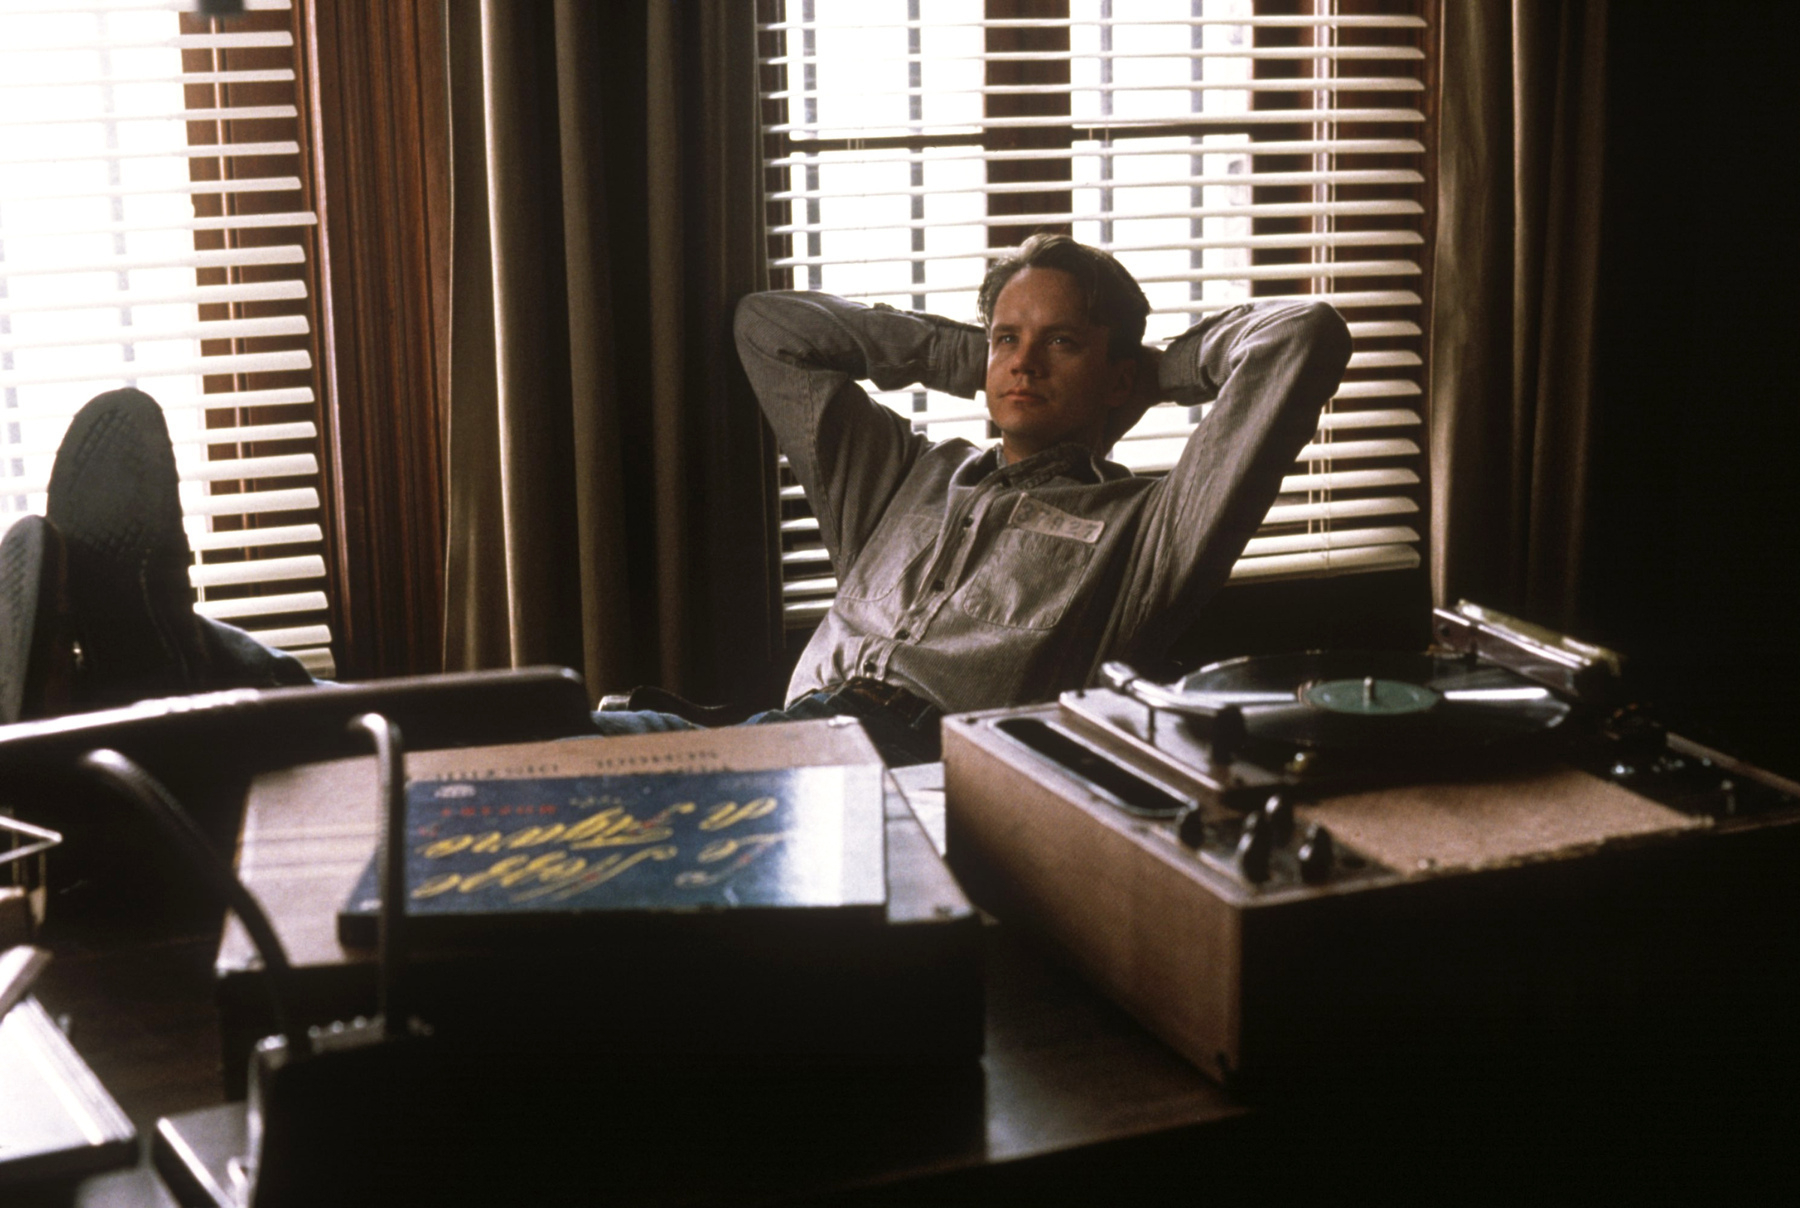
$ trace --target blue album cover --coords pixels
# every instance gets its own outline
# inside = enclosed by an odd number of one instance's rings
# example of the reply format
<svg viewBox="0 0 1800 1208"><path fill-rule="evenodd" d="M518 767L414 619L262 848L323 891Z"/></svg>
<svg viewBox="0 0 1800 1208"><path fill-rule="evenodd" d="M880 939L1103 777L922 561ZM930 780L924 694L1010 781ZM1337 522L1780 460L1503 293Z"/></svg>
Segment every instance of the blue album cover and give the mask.
<svg viewBox="0 0 1800 1208"><path fill-rule="evenodd" d="M674 912L755 909L881 908L886 900L884 799L879 765L788 767L750 772L655 773L527 779L417 780L408 786L406 876L409 919L626 911ZM345 939L366 942L380 907L375 863L371 860L339 919Z"/></svg>

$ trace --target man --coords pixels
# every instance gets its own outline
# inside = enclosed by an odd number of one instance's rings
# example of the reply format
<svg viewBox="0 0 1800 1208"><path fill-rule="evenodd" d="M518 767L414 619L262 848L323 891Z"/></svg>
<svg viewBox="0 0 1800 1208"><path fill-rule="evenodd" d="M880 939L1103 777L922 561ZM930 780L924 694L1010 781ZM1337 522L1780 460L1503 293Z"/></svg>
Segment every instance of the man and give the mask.
<svg viewBox="0 0 1800 1208"><path fill-rule="evenodd" d="M756 722L844 713L858 716L892 762L935 758L940 714L1044 699L1091 681L1103 661L1158 657L1225 580L1338 385L1350 354L1349 330L1331 307L1315 303L1241 306L1210 317L1158 353L1141 345L1149 303L1129 274L1112 256L1058 235L1039 235L992 267L979 296L983 328L812 293L768 293L745 298L735 317L739 352L759 400L812 506L840 585L835 602L798 662L784 709L757 716ZM983 388L1002 443L986 452L961 439L933 444L856 385L864 377L889 390L918 384L968 398ZM1215 403L1168 477L1144 479L1103 457L1117 437L1161 399ZM601 713L602 729L679 728L679 719Z"/></svg>

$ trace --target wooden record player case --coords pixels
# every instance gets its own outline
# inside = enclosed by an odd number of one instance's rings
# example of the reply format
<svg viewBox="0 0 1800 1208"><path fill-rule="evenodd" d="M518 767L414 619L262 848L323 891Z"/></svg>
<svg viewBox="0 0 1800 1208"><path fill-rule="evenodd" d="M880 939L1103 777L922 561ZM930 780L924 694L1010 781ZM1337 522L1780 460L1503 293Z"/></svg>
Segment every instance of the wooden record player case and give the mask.
<svg viewBox="0 0 1800 1208"><path fill-rule="evenodd" d="M1205 1073L1245 1090L1406 1071L1428 1076L1479 1066L1564 1068L1571 1058L1597 1067L1654 1060L1753 1060L1757 1039L1780 1030L1796 1004L1800 945L1800 809L1785 807L1733 819L1684 813L1569 766L1539 766L1468 783L1421 784L1300 803L1261 883L1246 879L1230 861L1239 821L1208 818L1198 847L1182 841L1178 825L1127 814L1093 776L1017 741L1019 718L1046 723L1077 740L1109 775L1135 776L1182 796L1179 766L1143 759L1144 745L1089 725L1099 689L1043 706L951 716L943 724L949 860L975 902L1044 936L1100 988ZM1296 856L1310 825L1326 823L1339 842L1330 875L1302 877Z"/></svg>

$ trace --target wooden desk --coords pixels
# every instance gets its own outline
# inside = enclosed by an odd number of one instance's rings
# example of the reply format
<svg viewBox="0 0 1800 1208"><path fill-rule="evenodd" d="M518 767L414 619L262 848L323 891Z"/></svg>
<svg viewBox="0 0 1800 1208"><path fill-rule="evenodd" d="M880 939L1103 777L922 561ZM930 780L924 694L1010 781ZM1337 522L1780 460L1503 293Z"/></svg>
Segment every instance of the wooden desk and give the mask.
<svg viewBox="0 0 1800 1208"><path fill-rule="evenodd" d="M1557 1076L1350 1089L1339 1095L1245 1109L1048 957L1003 926L984 927L986 1053L973 1072L974 1085L939 1103L915 1096L907 1111L886 1114L879 1129L850 1126L833 1142L797 1133L759 1152L753 1165L669 1167L662 1182L621 1198L622 1202L720 1204L799 1202L900 1204L1291 1202L1303 1195L1427 1202L1612 1201L1634 1192L1660 1201L1689 1190L1715 1201L1731 1189L1756 1190L1764 1203L1778 1187L1800 1188L1800 1095L1793 1094L1793 1053L1770 1053L1762 1064L1677 1079L1647 1068L1618 1083ZM158 1116L221 1105L212 961L218 930L124 924L117 917L54 930L48 939L60 958L44 976L40 997L53 1012L72 1016L74 1043L148 1138ZM146 1165L87 1181L59 1203L160 1206L173 1202ZM944 1126L970 1109L968 1128Z"/></svg>
<svg viewBox="0 0 1800 1208"><path fill-rule="evenodd" d="M675 1184L645 1203L1052 1204L1192 1204L1197 1197L1215 1202L1292 1202L1302 1194L1379 1195L1403 1202L1516 1203L1529 1197L1555 1203L1615 1202L1634 1191L1657 1203L1691 1190L1713 1201L1734 1189L1760 1193L1750 1202L1770 1202L1800 1187L1800 1111L1779 1067L1704 1085L1650 1078L1636 1087L1447 1085L1431 1096L1400 1101L1379 1094L1246 1110L1071 975L1001 926L985 931L988 980L987 1052L980 1064L980 1127L965 1142L908 1154L905 1136L857 1153L822 1153L801 1137L753 1172L676 1171ZM49 970L40 997L53 1011L72 1015L74 1042L148 1138L159 1115L221 1104L210 966L217 935L189 935L111 945L93 940ZM61 1203L105 1208L175 1204L147 1164L87 1181Z"/></svg>
<svg viewBox="0 0 1800 1208"><path fill-rule="evenodd" d="M864 1191L877 1202L906 1188L930 1201L942 1193L998 1194L1136 1168L1143 1153L1162 1152L1180 1137L1202 1149L1208 1136L1244 1116L1244 1109L1111 1006L1030 947L992 926L985 930L988 985L985 1056L978 1065L979 1127L960 1139L921 1152L903 1137L877 1139L861 1153L819 1153L801 1136L752 1175L756 1199ZM46 972L40 997L53 1012L71 1015L74 1042L146 1137L154 1131L157 1117L221 1104L211 962L217 935L188 935L110 945L103 940L57 941L69 955ZM165 1200L121 1198L158 1192L147 1169L89 1180L75 1203L159 1203ZM729 1172L685 1171L678 1199L731 1203Z"/></svg>
<svg viewBox="0 0 1800 1208"><path fill-rule="evenodd" d="M1106 1002L1026 944L991 924L980 929L986 990L985 1056L924 1087L896 1085L892 1098L875 1083L879 1127L850 1126L825 1144L818 1136L792 1133L760 1148L754 1169L677 1168L666 1186L641 1188L643 1201L745 1202L855 1193L876 1199L937 1188L931 1195L1045 1194L1112 1167L1127 1173L1144 1170L1143 1148L1231 1125L1245 1110ZM118 924L115 916L79 920L50 937L58 953L41 996L53 1012L71 1016L73 1040L148 1140L161 1117L214 1108L217 1126L229 1132L242 1112L222 1095L214 969L218 928ZM77 1203L162 1203L153 1174L142 1168L84 1183ZM923 794L925 830L942 844L941 803Z"/></svg>

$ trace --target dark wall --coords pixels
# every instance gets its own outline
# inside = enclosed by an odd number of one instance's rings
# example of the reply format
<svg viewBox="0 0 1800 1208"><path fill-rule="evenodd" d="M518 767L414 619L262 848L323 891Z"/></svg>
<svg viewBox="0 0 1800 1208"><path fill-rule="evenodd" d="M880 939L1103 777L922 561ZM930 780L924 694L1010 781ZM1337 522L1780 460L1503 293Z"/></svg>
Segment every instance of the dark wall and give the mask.
<svg viewBox="0 0 1800 1208"><path fill-rule="evenodd" d="M1696 737L1712 738L1770 766L1800 776L1800 608L1800 486L1793 467L1800 434L1800 380L1794 361L1800 334L1800 206L1789 184L1800 143L1800 75L1790 57L1799 20L1787 4L1614 4L1610 7L1609 110L1599 359L1600 440L1583 596L1595 635L1633 656L1665 715Z"/></svg>

